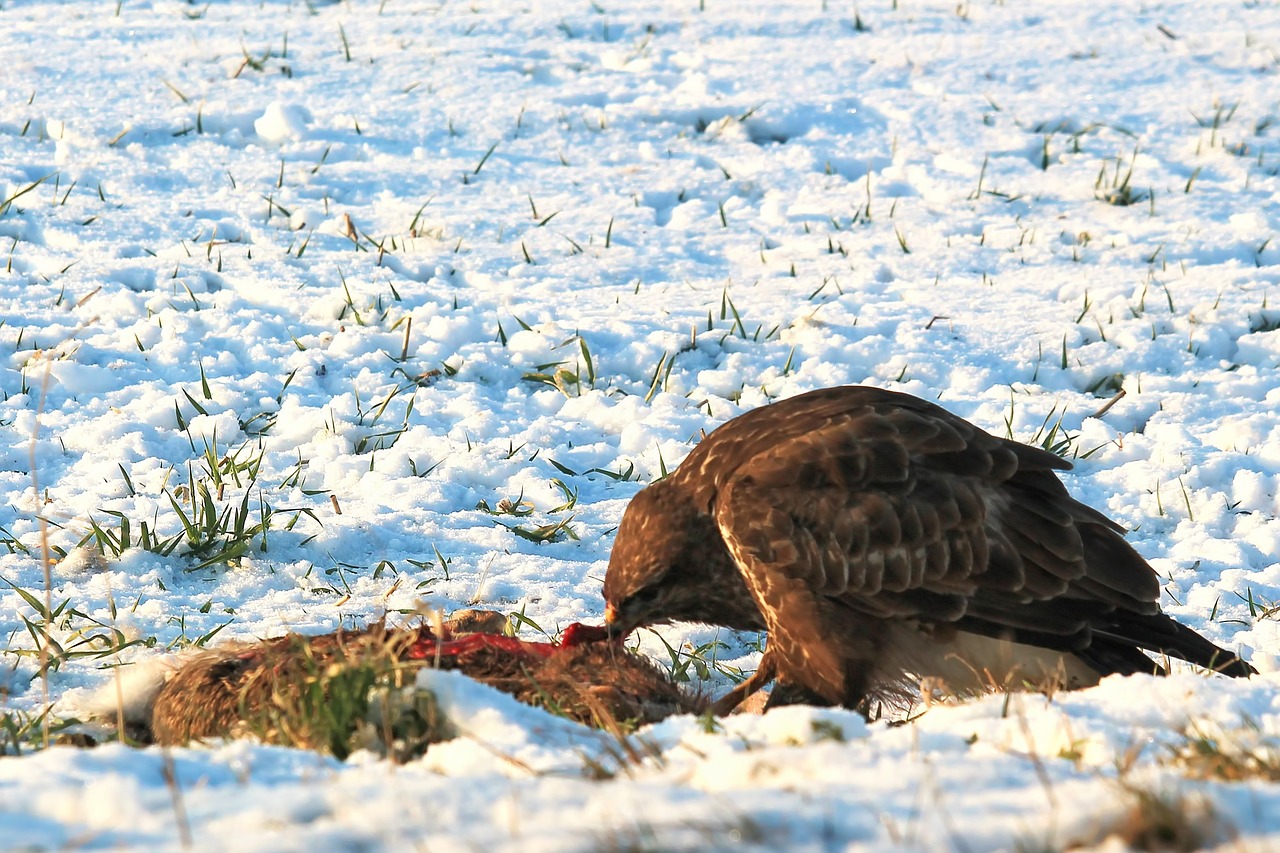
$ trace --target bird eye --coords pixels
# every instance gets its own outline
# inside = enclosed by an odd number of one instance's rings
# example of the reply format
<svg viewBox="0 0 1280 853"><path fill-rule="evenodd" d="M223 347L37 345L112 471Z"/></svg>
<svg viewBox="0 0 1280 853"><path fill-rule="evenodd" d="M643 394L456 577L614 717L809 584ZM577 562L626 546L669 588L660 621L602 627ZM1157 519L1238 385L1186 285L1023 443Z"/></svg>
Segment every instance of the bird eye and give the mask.
<svg viewBox="0 0 1280 853"><path fill-rule="evenodd" d="M654 603L657 599L659 590L655 587L648 587L633 595L630 599L630 603L638 605L648 605Z"/></svg>
<svg viewBox="0 0 1280 853"><path fill-rule="evenodd" d="M627 598L622 604L622 609L633 616L644 615L659 599L659 589L653 585L640 590Z"/></svg>

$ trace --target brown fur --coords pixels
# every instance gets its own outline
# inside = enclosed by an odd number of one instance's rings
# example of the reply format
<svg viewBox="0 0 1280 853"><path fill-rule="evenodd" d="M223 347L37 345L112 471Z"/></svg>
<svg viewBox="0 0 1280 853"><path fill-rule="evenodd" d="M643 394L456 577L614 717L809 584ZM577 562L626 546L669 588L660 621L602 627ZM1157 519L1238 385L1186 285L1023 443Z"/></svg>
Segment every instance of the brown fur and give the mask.
<svg viewBox="0 0 1280 853"><path fill-rule="evenodd" d="M152 707L149 726L139 736L161 744L183 744L194 740L253 735L266 741L324 749L332 745L314 742L332 734L327 730L316 736L306 728L318 701L339 705L336 693L349 689L361 707L373 683L395 687L411 685L417 670L434 667L459 671L531 705L540 706L585 724L605 728L655 721L675 713L702 711L706 703L679 688L650 662L611 642L588 642L549 649L545 644L523 643L485 631L496 643L436 656L435 633L428 627L394 629L379 623L365 629L310 636L291 634L253 644L229 644L202 652L189 661L162 687ZM443 635L451 640L474 635L444 627Z"/></svg>

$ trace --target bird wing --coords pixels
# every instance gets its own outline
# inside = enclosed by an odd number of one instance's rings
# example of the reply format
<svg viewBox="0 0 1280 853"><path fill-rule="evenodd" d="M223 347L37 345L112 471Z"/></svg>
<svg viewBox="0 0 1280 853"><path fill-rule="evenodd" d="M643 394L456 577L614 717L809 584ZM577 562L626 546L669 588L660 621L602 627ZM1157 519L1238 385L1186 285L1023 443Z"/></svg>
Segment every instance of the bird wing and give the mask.
<svg viewBox="0 0 1280 853"><path fill-rule="evenodd" d="M798 677L809 687L834 702L841 702L846 694L844 662L850 655L841 655L827 640L825 611L812 583L811 574L794 543L786 538L783 514L775 507L755 499L749 485L735 493L732 487L718 506L717 525L765 621L769 636L767 653L774 660L786 661L788 665L780 675Z"/></svg>
<svg viewBox="0 0 1280 853"><path fill-rule="evenodd" d="M826 598L868 615L960 623L963 628L996 636L1023 636L1037 644L1066 649L1088 645L1092 625L1118 608L1154 614L1159 585L1153 572L1119 535L1119 528L1100 514L1072 500L1051 469L1070 466L1050 453L995 437L932 404L889 392L858 393L868 389L835 389L845 393L806 395L759 411L774 410L772 430L763 423L724 438L736 446L738 462L724 475L713 499L717 524L777 642L792 644L813 641L794 626L812 624L811 634L825 627L814 616ZM756 433L772 433L774 442L752 441ZM712 446L707 455L729 458Z"/></svg>

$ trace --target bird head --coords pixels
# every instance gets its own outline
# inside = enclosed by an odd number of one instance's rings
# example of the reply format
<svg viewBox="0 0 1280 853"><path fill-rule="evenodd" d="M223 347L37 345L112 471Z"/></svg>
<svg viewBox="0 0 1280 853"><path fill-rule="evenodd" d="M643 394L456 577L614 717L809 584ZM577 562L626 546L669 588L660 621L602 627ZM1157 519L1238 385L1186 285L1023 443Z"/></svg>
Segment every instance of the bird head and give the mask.
<svg viewBox="0 0 1280 853"><path fill-rule="evenodd" d="M624 635L641 626L671 620L670 601L675 584L669 582L669 576L678 569L687 548L688 529L692 508L666 480L647 487L637 494L626 508L613 545L603 591L606 602L606 619L612 631Z"/></svg>
<svg viewBox="0 0 1280 853"><path fill-rule="evenodd" d="M706 622L742 628L755 627L760 618L742 579L730 557L715 522L707 509L699 507L683 483L668 479L647 486L634 497L624 513L611 554L603 591L606 602L606 620L614 634L626 635L638 627L674 621Z"/></svg>

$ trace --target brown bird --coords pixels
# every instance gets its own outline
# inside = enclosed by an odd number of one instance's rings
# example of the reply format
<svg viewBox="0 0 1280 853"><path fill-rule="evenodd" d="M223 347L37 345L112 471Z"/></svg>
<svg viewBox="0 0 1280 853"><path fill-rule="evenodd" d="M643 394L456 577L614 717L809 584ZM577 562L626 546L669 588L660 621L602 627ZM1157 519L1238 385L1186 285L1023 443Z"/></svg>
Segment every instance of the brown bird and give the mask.
<svg viewBox="0 0 1280 853"><path fill-rule="evenodd" d="M1157 604L1160 588L1156 573L1123 538L1123 527L1071 497L1054 472L1072 467L1054 453L991 435L937 405L903 394L867 387L838 387L807 393L743 414L710 433L670 476L641 490L623 513L604 584L607 621L620 634L655 622L690 621L769 633L759 672L716 705L721 713L776 676L772 702L809 701L868 708L870 701L901 703L925 677L961 694L1025 684L1087 687L1106 674L1164 673L1143 650L1239 677L1255 673L1248 664L1165 615Z"/></svg>

